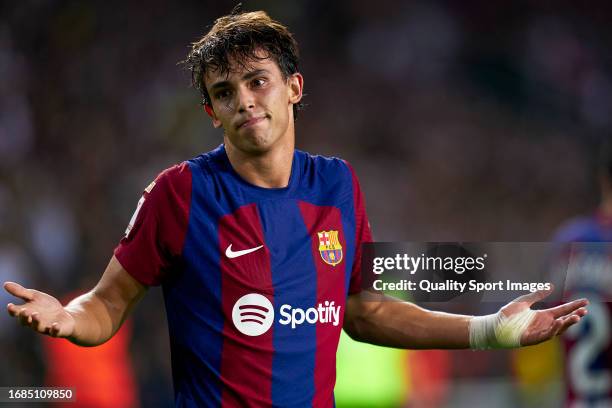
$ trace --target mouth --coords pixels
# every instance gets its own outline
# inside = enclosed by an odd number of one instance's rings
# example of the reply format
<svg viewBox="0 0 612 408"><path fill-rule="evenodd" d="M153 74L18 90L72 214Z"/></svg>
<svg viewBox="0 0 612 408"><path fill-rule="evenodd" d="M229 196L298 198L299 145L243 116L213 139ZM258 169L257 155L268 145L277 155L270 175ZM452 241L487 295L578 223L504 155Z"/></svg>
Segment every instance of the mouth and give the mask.
<svg viewBox="0 0 612 408"><path fill-rule="evenodd" d="M263 116L252 117L252 118L239 122L237 129L245 128L253 126L259 123L267 118L264 114Z"/></svg>

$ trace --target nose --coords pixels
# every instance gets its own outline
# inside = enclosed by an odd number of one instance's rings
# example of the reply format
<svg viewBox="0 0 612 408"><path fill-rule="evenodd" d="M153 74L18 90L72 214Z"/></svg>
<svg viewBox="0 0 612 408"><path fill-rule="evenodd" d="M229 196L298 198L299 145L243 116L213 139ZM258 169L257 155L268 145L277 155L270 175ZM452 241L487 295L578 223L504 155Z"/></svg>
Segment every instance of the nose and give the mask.
<svg viewBox="0 0 612 408"><path fill-rule="evenodd" d="M239 113L243 113L247 111L255 108L255 101L254 96L252 91L246 87L240 87L236 94L237 100L237 105Z"/></svg>

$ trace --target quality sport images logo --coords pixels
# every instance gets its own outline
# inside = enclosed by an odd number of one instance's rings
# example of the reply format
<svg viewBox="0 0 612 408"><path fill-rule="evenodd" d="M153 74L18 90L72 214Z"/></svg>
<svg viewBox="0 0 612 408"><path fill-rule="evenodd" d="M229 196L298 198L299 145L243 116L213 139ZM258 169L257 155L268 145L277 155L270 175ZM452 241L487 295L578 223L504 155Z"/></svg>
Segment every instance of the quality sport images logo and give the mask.
<svg viewBox="0 0 612 408"><path fill-rule="evenodd" d="M237 330L246 335L251 336L259 336L267 332L274 322L275 313L274 308L270 300L261 294L251 293L243 296L237 300L232 309L232 320ZM283 304L279 310L280 318L277 322L282 325L290 325L293 330L298 326L304 324L314 324L318 323L327 324L338 326L340 322L340 314L341 306L336 306L334 301L324 301L316 306L305 309L299 308L295 308L287 304Z"/></svg>

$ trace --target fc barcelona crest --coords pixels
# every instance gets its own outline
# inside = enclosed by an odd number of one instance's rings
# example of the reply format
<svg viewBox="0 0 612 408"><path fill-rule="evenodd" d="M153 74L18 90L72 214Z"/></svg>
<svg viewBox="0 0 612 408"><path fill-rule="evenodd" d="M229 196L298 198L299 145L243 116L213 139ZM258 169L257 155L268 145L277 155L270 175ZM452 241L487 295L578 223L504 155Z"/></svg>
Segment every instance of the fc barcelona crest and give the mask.
<svg viewBox="0 0 612 408"><path fill-rule="evenodd" d="M338 238L338 231L332 231L324 231L318 232L319 244L319 249L322 259L328 264L334 266L338 264L342 261L343 257L343 251L342 247Z"/></svg>

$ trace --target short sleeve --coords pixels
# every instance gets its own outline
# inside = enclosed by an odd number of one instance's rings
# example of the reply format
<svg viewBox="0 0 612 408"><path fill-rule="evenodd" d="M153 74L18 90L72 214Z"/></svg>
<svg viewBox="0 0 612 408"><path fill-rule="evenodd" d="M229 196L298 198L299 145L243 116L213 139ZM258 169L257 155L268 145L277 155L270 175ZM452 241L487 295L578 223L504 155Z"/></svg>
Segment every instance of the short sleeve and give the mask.
<svg viewBox="0 0 612 408"><path fill-rule="evenodd" d="M361 262L363 254L363 244L372 242L372 238L370 226L366 212L364 196L357 177L351 165L347 162L345 162L349 168L351 173L354 205L355 221L356 245L354 261L352 267L348 293L351 295L360 292L362 289Z"/></svg>
<svg viewBox="0 0 612 408"><path fill-rule="evenodd" d="M139 201L136 209L122 239L114 251L115 256L127 272L141 283L148 286L160 284L167 273L174 267L181 256L187 230L191 193L191 172L186 162L163 171L145 190Z"/></svg>

